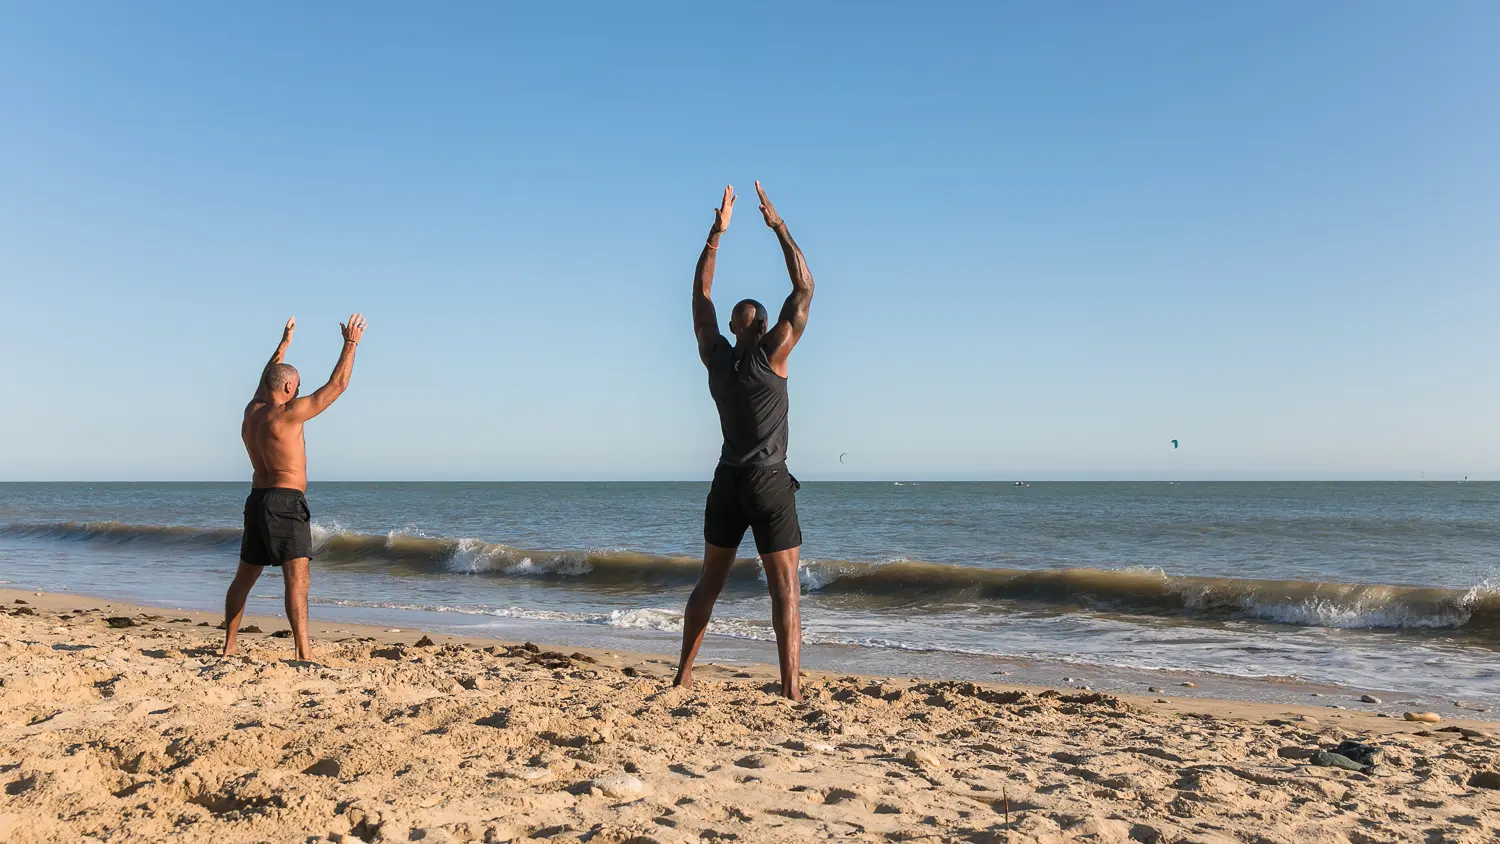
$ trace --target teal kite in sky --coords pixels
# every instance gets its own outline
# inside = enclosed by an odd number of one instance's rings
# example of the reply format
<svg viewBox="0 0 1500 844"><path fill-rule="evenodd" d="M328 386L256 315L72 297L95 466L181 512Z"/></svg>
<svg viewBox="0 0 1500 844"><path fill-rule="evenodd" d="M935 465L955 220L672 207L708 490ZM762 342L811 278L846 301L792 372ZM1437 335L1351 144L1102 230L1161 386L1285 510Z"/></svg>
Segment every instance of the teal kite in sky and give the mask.
<svg viewBox="0 0 1500 844"><path fill-rule="evenodd" d="M1177 449L1179 446L1179 442L1176 438L1171 441L1172 444L1174 449Z"/></svg>

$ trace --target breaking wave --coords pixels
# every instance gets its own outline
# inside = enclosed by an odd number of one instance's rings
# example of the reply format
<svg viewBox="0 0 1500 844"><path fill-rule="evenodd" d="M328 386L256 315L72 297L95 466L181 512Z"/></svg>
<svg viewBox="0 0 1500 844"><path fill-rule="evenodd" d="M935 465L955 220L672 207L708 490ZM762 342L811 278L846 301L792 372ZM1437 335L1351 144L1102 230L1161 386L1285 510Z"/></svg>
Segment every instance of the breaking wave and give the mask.
<svg viewBox="0 0 1500 844"><path fill-rule="evenodd" d="M1072 608L1203 618L1246 618L1307 627L1454 630L1500 634L1500 591L1487 583L1465 590L1418 586L1170 575L1157 568L1002 569L943 564L897 558L885 561L803 560L800 578L806 591L868 606L940 608L945 606L1029 603L1064 610ZM414 529L395 530L383 535L355 533L334 525L314 525L314 558L320 566L407 576L477 576L565 583L570 589L621 589L684 586L695 582L701 562L697 557L661 555L617 549L533 551L476 539L429 536ZM93 522L58 522L0 525L0 536L221 550L231 554L239 543L239 529ZM633 610L619 616L602 617L597 623L656 629L675 623L655 610ZM756 587L760 567L742 564L731 572L731 588Z"/></svg>

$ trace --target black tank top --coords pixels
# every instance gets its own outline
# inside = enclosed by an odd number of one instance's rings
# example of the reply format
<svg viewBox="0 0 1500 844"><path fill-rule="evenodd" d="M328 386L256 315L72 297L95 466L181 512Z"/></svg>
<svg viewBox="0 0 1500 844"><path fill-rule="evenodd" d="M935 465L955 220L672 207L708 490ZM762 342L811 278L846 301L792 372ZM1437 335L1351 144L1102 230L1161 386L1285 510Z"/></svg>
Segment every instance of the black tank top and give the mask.
<svg viewBox="0 0 1500 844"><path fill-rule="evenodd" d="M788 403L787 380L773 371L763 343L755 343L748 349L737 350L721 335L709 359L709 388L718 410L724 440L720 461L721 465L738 467L776 465L786 461L788 436Z"/></svg>

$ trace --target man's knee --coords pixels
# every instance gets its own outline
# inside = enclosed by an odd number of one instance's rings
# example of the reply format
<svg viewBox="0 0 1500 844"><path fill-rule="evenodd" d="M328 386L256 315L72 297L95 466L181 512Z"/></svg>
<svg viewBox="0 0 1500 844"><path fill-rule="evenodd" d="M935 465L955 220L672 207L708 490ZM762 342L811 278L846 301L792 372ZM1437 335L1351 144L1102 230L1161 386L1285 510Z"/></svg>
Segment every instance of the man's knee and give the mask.
<svg viewBox="0 0 1500 844"><path fill-rule="evenodd" d="M256 582L262 571L262 567L240 560L234 579L235 584L239 585L246 588Z"/></svg>
<svg viewBox="0 0 1500 844"><path fill-rule="evenodd" d="M300 558L283 563L283 576L288 586L306 587L310 578L309 569L309 560L305 558Z"/></svg>

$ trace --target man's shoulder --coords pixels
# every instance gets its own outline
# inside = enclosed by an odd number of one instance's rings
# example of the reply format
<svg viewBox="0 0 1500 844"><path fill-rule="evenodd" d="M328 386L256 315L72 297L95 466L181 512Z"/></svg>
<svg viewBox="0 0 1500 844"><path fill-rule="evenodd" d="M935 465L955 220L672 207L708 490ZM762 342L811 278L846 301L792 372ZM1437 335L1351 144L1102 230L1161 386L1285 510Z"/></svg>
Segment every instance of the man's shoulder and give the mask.
<svg viewBox="0 0 1500 844"><path fill-rule="evenodd" d="M248 406L245 413L245 421L250 424L266 428L299 427L303 423L289 412L291 403L277 404L269 402L264 402Z"/></svg>

